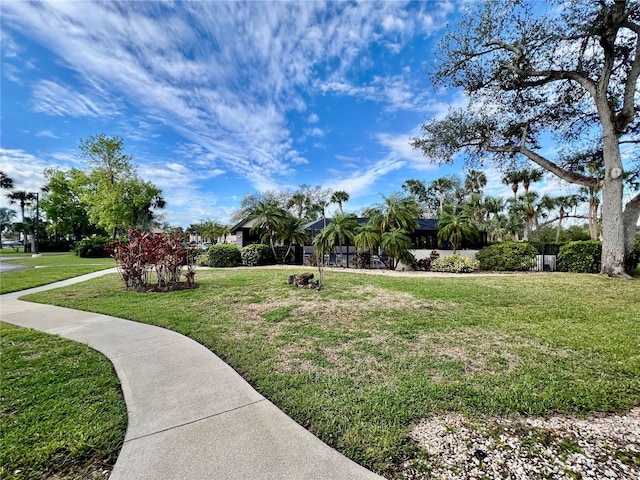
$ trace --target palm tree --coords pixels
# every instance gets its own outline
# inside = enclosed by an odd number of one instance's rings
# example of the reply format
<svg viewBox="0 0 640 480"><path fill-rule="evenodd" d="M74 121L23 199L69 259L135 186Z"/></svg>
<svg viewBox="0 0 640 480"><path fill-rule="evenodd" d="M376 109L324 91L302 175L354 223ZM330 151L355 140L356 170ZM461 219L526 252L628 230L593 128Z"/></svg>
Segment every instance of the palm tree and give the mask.
<svg viewBox="0 0 640 480"><path fill-rule="evenodd" d="M524 169L519 172L520 178L522 182L526 195L529 191L530 183L540 181L543 177L543 171L539 169Z"/></svg>
<svg viewBox="0 0 640 480"><path fill-rule="evenodd" d="M250 231L251 235L262 231L261 241L268 240L270 246L275 258L278 258L275 249L276 233L286 217L286 212L274 202L266 201L260 201L254 206L254 210L247 220L253 220L254 224Z"/></svg>
<svg viewBox="0 0 640 480"><path fill-rule="evenodd" d="M2 234L8 226L10 226L12 222L14 217L16 216L16 212L13 210L5 207L1 207L0 210L0 250L2 247Z"/></svg>
<svg viewBox="0 0 640 480"><path fill-rule="evenodd" d="M356 234L354 237L354 244L358 251L368 248L370 255L374 249L380 245L381 238L381 234L378 228L372 222L368 222L361 225L356 229Z"/></svg>
<svg viewBox="0 0 640 480"><path fill-rule="evenodd" d="M339 253L342 254L343 245L349 240L353 241L358 224L356 217L351 214L340 213L335 215L329 224L320 232L328 237L326 242L334 248L337 244L339 247Z"/></svg>
<svg viewBox="0 0 640 480"><path fill-rule="evenodd" d="M334 203L338 204L339 209L340 213L343 213L343 203L347 202L348 201L350 197L348 193L344 191L337 191L332 194L330 199L330 203Z"/></svg>
<svg viewBox="0 0 640 480"><path fill-rule="evenodd" d="M521 180L521 176L519 171L512 171L504 175L502 179L502 183L510 186L512 190L514 195L514 199L517 198L517 193Z"/></svg>
<svg viewBox="0 0 640 480"><path fill-rule="evenodd" d="M487 178L485 173L481 171L473 169L471 169L466 173L465 180L465 190L470 193L481 193L487 183Z"/></svg>
<svg viewBox="0 0 640 480"><path fill-rule="evenodd" d="M394 228L389 231L385 232L381 235L380 245L388 257L387 269L392 270L396 270L399 261L403 261L407 264L411 264L414 258L410 251L412 245L412 241L410 235L405 229L399 228Z"/></svg>
<svg viewBox="0 0 640 480"><path fill-rule="evenodd" d="M282 259L283 265L289 256L294 244L300 245L304 245L308 238L308 234L304 227L305 223L303 219L295 216L287 212L287 214L281 223L276 233L277 239L282 242L287 246L286 252Z"/></svg>
<svg viewBox="0 0 640 480"><path fill-rule="evenodd" d="M441 177L429 183L429 188L437 191L439 195L439 211L442 211L444 206L444 201L446 193L452 190L455 186L455 182L451 178L445 177Z"/></svg>
<svg viewBox="0 0 640 480"><path fill-rule="evenodd" d="M538 194L535 192L528 192L519 196L513 204L514 213L519 211L524 217L525 224L523 240L528 241L532 240L533 232L533 227L536 218L539 212L539 205L537 204Z"/></svg>
<svg viewBox="0 0 640 480"><path fill-rule="evenodd" d="M464 240L475 239L478 235L478 230L472 217L462 209L454 207L443 209L438 219L438 239L442 241L449 241L453 248L455 254L457 248Z"/></svg>
<svg viewBox="0 0 640 480"><path fill-rule="evenodd" d="M290 209L291 208L295 207L296 213L298 218L303 218L303 213L309 206L309 199L307 195L302 192L298 191L293 194L286 204L286 208Z"/></svg>
<svg viewBox="0 0 640 480"><path fill-rule="evenodd" d="M14 180L4 173L4 172L0 171L0 188L9 190L14 188Z"/></svg>
<svg viewBox="0 0 640 480"><path fill-rule="evenodd" d="M389 231L395 228L401 228L410 232L415 230L420 212L420 208L416 201L411 197L404 196L400 193L396 192L386 197L383 194L383 202L368 212L373 214L371 218L372 223L377 226L381 232Z"/></svg>
<svg viewBox="0 0 640 480"><path fill-rule="evenodd" d="M24 240L24 252L27 252L27 232L25 220L25 207L30 204L36 199L36 195L33 193L20 190L7 194L10 204L18 204L20 208L21 216L22 231Z"/></svg>

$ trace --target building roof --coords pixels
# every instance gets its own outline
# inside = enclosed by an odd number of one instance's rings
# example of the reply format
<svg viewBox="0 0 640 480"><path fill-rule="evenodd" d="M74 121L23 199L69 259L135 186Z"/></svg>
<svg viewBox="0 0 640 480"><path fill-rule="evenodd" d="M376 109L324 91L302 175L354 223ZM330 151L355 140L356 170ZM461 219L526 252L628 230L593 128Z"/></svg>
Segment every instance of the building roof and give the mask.
<svg viewBox="0 0 640 480"><path fill-rule="evenodd" d="M418 224L415 230L418 231L437 231L437 219L415 219ZM332 219L328 218L326 219L321 219L310 223L305 226L305 230L322 230L324 226L330 224ZM368 217L359 217L356 219L359 224L363 224L368 221Z"/></svg>

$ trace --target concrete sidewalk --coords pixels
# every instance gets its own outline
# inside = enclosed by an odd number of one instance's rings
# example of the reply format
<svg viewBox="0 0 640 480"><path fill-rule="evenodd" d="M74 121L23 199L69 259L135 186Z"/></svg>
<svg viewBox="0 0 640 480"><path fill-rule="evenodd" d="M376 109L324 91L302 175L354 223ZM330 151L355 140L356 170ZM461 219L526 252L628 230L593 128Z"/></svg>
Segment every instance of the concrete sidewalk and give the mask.
<svg viewBox="0 0 640 480"><path fill-rule="evenodd" d="M87 344L107 356L113 364L120 379L128 411L128 425L124 443L110 480L239 479L382 479L329 447L292 420L252 388L243 378L205 347L177 333L157 327L103 315L21 301L17 297L30 293L68 285L114 272L110 269L38 288L0 296L0 321L35 329Z"/></svg>

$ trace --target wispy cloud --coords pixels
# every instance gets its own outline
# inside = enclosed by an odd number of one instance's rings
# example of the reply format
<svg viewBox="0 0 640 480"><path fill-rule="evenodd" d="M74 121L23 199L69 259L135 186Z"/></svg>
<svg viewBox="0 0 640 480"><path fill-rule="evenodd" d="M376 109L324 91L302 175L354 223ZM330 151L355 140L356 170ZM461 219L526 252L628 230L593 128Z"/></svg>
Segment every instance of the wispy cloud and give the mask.
<svg viewBox="0 0 640 480"><path fill-rule="evenodd" d="M116 114L115 108L101 99L93 98L80 93L69 87L47 80L42 80L34 87L33 96L33 110L39 112L57 116L88 117L101 118L111 116Z"/></svg>
<svg viewBox="0 0 640 480"><path fill-rule="evenodd" d="M42 80L34 86L34 109L53 115L100 117L114 115L123 102L131 103L209 153L211 162L245 177L258 189L272 188L285 181L296 166L304 163L300 155L288 155L293 141L285 118L288 111L305 109L304 91L312 88L317 75L329 70L338 79L359 66L359 55L384 35L385 41L401 46L416 30L425 31L433 26L424 21L423 11L415 17L405 10L405 2L328 3L318 2L198 2L183 4L144 2L52 2L4 2L3 9L4 21L13 28L36 37L83 81L85 88L80 92L53 80ZM391 109L414 108L417 103L400 77L377 78L361 92L347 92L372 97L382 94ZM308 121L317 123L317 115L311 114ZM319 137L322 129L308 132ZM341 91L328 83L327 90Z"/></svg>

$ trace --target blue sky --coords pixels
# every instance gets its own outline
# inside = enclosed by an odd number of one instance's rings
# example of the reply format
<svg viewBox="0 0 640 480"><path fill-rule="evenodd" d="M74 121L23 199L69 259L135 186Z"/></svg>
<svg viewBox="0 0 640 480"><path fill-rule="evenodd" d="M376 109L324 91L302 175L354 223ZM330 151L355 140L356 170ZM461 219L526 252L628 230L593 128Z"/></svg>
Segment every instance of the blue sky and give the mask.
<svg viewBox="0 0 640 480"><path fill-rule="evenodd" d="M465 1L308 2L123 2L57 1L37 3L7 0L0 3L2 52L0 168L14 178L17 188L34 191L44 185L44 168L84 168L78 157L79 140L99 133L122 136L141 176L161 187L168 204L164 218L173 225L186 226L204 219L227 222L243 194L274 189L294 189L304 183L348 192L351 197L344 210L354 212L380 201L380 195L399 191L404 180L414 178L428 181L461 170L462 166L440 167L430 164L407 143L425 119L447 113L448 107L465 105L461 92L435 90L424 73L431 68L434 51L448 21L454 24ZM488 193L510 195L496 170L486 169L489 179Z"/></svg>

